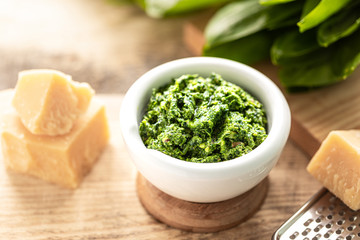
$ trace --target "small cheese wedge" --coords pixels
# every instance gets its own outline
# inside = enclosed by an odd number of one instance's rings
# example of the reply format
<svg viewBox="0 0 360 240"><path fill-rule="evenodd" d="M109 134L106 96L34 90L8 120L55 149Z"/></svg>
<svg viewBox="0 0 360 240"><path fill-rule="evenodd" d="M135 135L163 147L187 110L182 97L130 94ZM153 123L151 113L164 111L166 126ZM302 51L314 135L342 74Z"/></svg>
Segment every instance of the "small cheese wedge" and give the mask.
<svg viewBox="0 0 360 240"><path fill-rule="evenodd" d="M15 90L15 94L12 103L25 127L33 134L46 135L53 136L65 134L70 131L79 115L86 111L94 94L94 90L86 83L79 83L72 80L70 76L55 70L37 69L39 70L29 70L20 72Z"/></svg>
<svg viewBox="0 0 360 240"><path fill-rule="evenodd" d="M318 180L331 192L344 202L348 207L354 210L360 209L360 130L345 130L341 131L331 131L325 140L324 140L319 149L313 157L307 167L307 171Z"/></svg>
<svg viewBox="0 0 360 240"><path fill-rule="evenodd" d="M94 164L107 143L109 138L109 130L104 106L93 99L87 112L81 115L70 132L67 134L59 136L54 136L34 135L25 128L14 110L9 112L2 116L1 121L2 127L1 142L5 165L8 168L20 173L25 173L56 184L71 188L76 188L86 174Z"/></svg>

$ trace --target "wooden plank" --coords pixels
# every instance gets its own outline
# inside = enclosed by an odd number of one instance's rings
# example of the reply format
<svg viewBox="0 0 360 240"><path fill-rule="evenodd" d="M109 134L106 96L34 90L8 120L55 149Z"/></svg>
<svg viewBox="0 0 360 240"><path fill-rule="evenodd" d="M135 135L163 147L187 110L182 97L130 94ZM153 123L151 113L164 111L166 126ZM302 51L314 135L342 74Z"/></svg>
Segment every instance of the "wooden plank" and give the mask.
<svg viewBox="0 0 360 240"><path fill-rule="evenodd" d="M297 94L287 94L287 97L294 119L316 139L319 143L324 140L330 131L334 130L357 129L360 127L360 69L357 69L351 77L344 81L337 84L309 92ZM311 141L311 138L305 138L301 141ZM310 148L305 149L309 154L312 153Z"/></svg>

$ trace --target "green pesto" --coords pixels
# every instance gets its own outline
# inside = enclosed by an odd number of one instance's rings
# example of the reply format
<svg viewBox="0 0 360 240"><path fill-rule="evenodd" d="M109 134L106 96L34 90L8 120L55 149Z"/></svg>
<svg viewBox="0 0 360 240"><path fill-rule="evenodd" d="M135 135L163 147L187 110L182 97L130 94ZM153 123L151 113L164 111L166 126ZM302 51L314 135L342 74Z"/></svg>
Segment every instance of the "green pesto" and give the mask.
<svg viewBox="0 0 360 240"><path fill-rule="evenodd" d="M139 127L141 137L147 148L158 150L168 155L185 161L206 163L230 160L250 152L262 143L267 136L266 128L267 122L266 115L262 104L240 87L224 80L220 75L213 73L207 78L196 75L184 75L175 79L169 84L158 89L154 89L148 105L147 110Z"/></svg>

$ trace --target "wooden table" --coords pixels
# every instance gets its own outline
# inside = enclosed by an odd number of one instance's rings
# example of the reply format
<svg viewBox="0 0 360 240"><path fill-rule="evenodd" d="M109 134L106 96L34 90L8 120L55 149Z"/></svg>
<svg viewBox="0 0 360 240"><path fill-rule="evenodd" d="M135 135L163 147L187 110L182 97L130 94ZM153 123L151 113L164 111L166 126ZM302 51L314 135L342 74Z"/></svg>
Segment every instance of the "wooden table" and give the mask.
<svg viewBox="0 0 360 240"><path fill-rule="evenodd" d="M124 145L119 128L118 113L122 95L101 95L96 96L106 104L111 130L111 139L110 143L95 166L77 190L67 190L44 182L34 178L13 173L5 170L1 160L0 165L0 236L5 236L10 239L173 239L269 239L275 230L301 206L308 198L322 187L306 173L305 169L308 159L292 142L288 142L278 163L269 176L269 191L264 203L259 211L248 220L240 225L229 230L216 233L203 234L186 232L171 228L157 221L146 212L139 201L136 192L135 181L137 172Z"/></svg>
<svg viewBox="0 0 360 240"><path fill-rule="evenodd" d="M270 187L265 202L257 213L241 225L222 232L203 234L186 232L171 228L157 221L146 212L137 198L135 184L136 171L124 146L119 129L118 112L122 97L130 85L142 74L154 66L170 60L192 55L182 41L182 25L188 18L176 18L165 20L156 20L148 18L142 11L135 7L114 5L105 1L67 0L35 0L30 2L25 0L1 0L0 5L0 27L2 34L0 41L0 90L15 86L18 71L31 68L54 68L72 75L75 81L88 81L98 93L97 97L103 100L107 107L112 135L110 143L91 172L84 180L80 188L74 191L61 188L33 178L6 171L0 160L0 239L171 239L269 239L278 227L286 220L321 187L305 170L309 158L293 142L289 140L278 163L269 176Z"/></svg>

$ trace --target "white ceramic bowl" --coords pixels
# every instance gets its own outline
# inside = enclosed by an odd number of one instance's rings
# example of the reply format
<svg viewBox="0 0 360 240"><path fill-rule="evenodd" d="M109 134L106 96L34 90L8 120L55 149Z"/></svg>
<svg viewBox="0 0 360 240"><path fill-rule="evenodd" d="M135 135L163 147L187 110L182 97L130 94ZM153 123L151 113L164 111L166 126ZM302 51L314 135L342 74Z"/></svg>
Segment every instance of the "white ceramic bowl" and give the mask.
<svg viewBox="0 0 360 240"><path fill-rule="evenodd" d="M288 138L290 127L290 111L284 96L275 84L263 74L252 68L240 63L225 59L208 57L193 57L172 61L161 65L149 71L139 78L130 88L124 97L120 111L120 123L124 141L139 172L150 182L165 193L180 199L196 202L214 202L226 200L239 195L251 189L264 179L275 165ZM206 77L212 72L218 73L226 80L234 83L251 93L264 105L268 120L268 137L255 149L246 155L227 161L215 163L198 163L188 162L171 157L155 150L147 149L141 140L138 128L153 89L159 87L184 74L199 74Z"/></svg>

